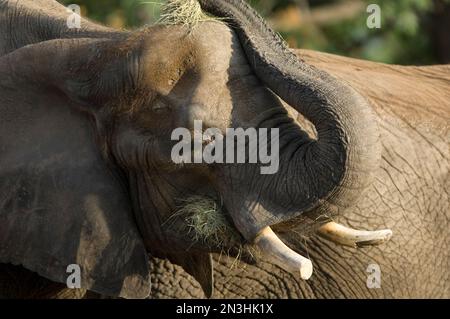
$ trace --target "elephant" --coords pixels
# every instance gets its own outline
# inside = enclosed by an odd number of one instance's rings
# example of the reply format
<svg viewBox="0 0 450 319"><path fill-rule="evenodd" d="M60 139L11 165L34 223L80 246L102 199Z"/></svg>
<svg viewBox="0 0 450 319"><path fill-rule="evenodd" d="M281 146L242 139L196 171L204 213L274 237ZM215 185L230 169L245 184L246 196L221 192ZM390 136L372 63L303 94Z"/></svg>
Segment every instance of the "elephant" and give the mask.
<svg viewBox="0 0 450 319"><path fill-rule="evenodd" d="M244 0L171 0L166 6L165 22L132 31L110 29L82 18L80 28L68 28L68 10L53 0L1 0L0 5L0 247L0 296L83 298L103 296L130 298L224 298L247 297L276 298L449 298L449 164L450 66L408 67L386 65L309 51L291 51L284 42ZM260 174L262 163L182 163L174 161L172 132L179 127L194 133L196 120L207 128L278 129L279 165L275 174ZM65 289L70 264L80 268L80 289ZM216 145L217 140L203 140L204 145Z"/></svg>

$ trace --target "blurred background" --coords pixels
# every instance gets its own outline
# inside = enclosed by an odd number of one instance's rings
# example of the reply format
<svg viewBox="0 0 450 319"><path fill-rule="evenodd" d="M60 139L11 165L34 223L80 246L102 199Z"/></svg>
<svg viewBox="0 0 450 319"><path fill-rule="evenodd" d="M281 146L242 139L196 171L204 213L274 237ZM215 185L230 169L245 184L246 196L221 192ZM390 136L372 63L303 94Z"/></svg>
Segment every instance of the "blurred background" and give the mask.
<svg viewBox="0 0 450 319"><path fill-rule="evenodd" d="M353 57L382 62L406 65L423 65L441 63L450 63L450 0L250 0L249 2L267 19L272 27L284 37L291 47L306 48ZM81 5L82 15L116 28L134 28L156 22L159 17L161 0L57 0L65 5L76 4ZM381 28L368 29L366 22L370 14L365 11L369 4L377 4L381 10Z"/></svg>

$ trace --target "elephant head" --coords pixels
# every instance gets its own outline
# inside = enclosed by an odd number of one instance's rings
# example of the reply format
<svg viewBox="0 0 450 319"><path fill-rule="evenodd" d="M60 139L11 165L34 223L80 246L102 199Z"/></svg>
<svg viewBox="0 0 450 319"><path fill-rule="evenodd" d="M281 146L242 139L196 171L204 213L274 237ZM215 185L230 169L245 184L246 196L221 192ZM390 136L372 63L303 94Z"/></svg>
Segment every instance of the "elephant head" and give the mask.
<svg viewBox="0 0 450 319"><path fill-rule="evenodd" d="M169 259L181 265L201 283L207 295L212 295L212 265L210 253L225 250L235 255L241 250L253 252L257 248L257 258L269 259L289 271L297 271L304 280L312 274L312 264L308 259L288 248L276 235L306 223L314 230L347 207L352 206L369 183L380 156L377 126L367 101L348 85L299 60L253 10L243 0L201 0L197 1L172 1L168 8L174 9L170 16L189 13L181 23L159 25L131 32L116 33L104 38L56 39L21 48L0 59L1 78L0 175L0 261L20 264L52 280L65 282L68 264L80 264L83 287L102 293L126 297L146 297L150 290L147 253ZM180 127L195 132L195 121L203 122L203 129L217 128L224 132L229 128L278 128L279 168L274 174L260 174L261 163L181 163L173 160L173 131ZM323 236L347 245L378 243L390 237L390 231L360 233L329 222L319 230ZM289 115L281 100L293 107L315 126L317 136L310 136ZM220 18L213 20L203 11ZM328 216L319 222L318 216Z"/></svg>

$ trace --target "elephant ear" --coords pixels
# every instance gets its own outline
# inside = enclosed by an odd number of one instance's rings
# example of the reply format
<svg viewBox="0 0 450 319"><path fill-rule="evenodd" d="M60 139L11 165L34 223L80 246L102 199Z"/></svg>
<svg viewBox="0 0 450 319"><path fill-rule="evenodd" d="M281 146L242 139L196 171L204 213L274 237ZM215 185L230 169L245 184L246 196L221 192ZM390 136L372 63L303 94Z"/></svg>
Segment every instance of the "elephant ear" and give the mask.
<svg viewBox="0 0 450 319"><path fill-rule="evenodd" d="M147 254L134 220L129 197L113 166L108 165L102 155L96 142L95 125L89 113L71 107L68 97L50 84L50 75L44 69L61 65L57 61L62 58L54 54L62 54L60 42L54 48L48 44L20 49L0 59L0 151L0 262L21 265L53 281L65 283L71 273L67 273L68 265L79 265L81 272L81 288L112 296L143 298L150 294L150 284Z"/></svg>

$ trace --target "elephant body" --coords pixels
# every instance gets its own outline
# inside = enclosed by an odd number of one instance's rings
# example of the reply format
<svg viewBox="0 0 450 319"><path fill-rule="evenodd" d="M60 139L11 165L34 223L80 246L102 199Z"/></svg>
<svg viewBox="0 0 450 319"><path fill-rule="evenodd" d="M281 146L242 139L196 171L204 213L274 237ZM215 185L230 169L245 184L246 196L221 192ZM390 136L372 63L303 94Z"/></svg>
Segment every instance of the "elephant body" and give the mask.
<svg viewBox="0 0 450 319"><path fill-rule="evenodd" d="M448 194L449 183L450 137L449 125L450 115L450 65L424 67L394 66L347 58L312 51L300 50L295 53L308 64L327 72L343 83L347 84L368 101L375 122L367 125L378 127L382 158L373 173L373 177L356 202L340 210L336 220L356 228L391 228L394 234L390 241L381 246L355 248L339 246L311 233L304 233L302 227L294 227L288 231L280 231L279 236L291 247L312 259L315 272L309 281L300 280L299 274L287 272L271 262L261 260L256 263L238 262L235 257L214 252L214 298L450 298L449 272L450 266L450 211ZM62 31L50 24L61 25L68 13L52 1L42 0L38 9L34 1L19 1L21 10L17 10L16 1L0 1L0 55L5 55L27 45L54 39L84 38L88 41L126 37L123 33L108 29L89 22L82 30ZM90 291L66 289L63 284L52 282L17 266L0 263L0 297L22 297L26 298L45 297L99 297ZM194 273L185 270L170 258L150 256L149 263L152 286L150 298L202 298L205 294ZM50 21L40 28L28 28L22 21L26 8L34 17L37 10ZM288 105L284 105L298 124L311 135L316 134L311 123ZM368 280L374 267L380 267L380 288L369 287ZM0 193L0 209L7 206L7 194ZM117 199L117 206L122 205L121 196L128 196L124 190ZM130 237L130 241L136 240L137 232L133 227ZM16 29L1 29L12 25L11 21L17 21ZM61 112L60 116L68 118L74 114ZM124 224L131 223L132 218L126 217ZM61 278L49 278L61 282ZM119 226L116 231L124 231Z"/></svg>

